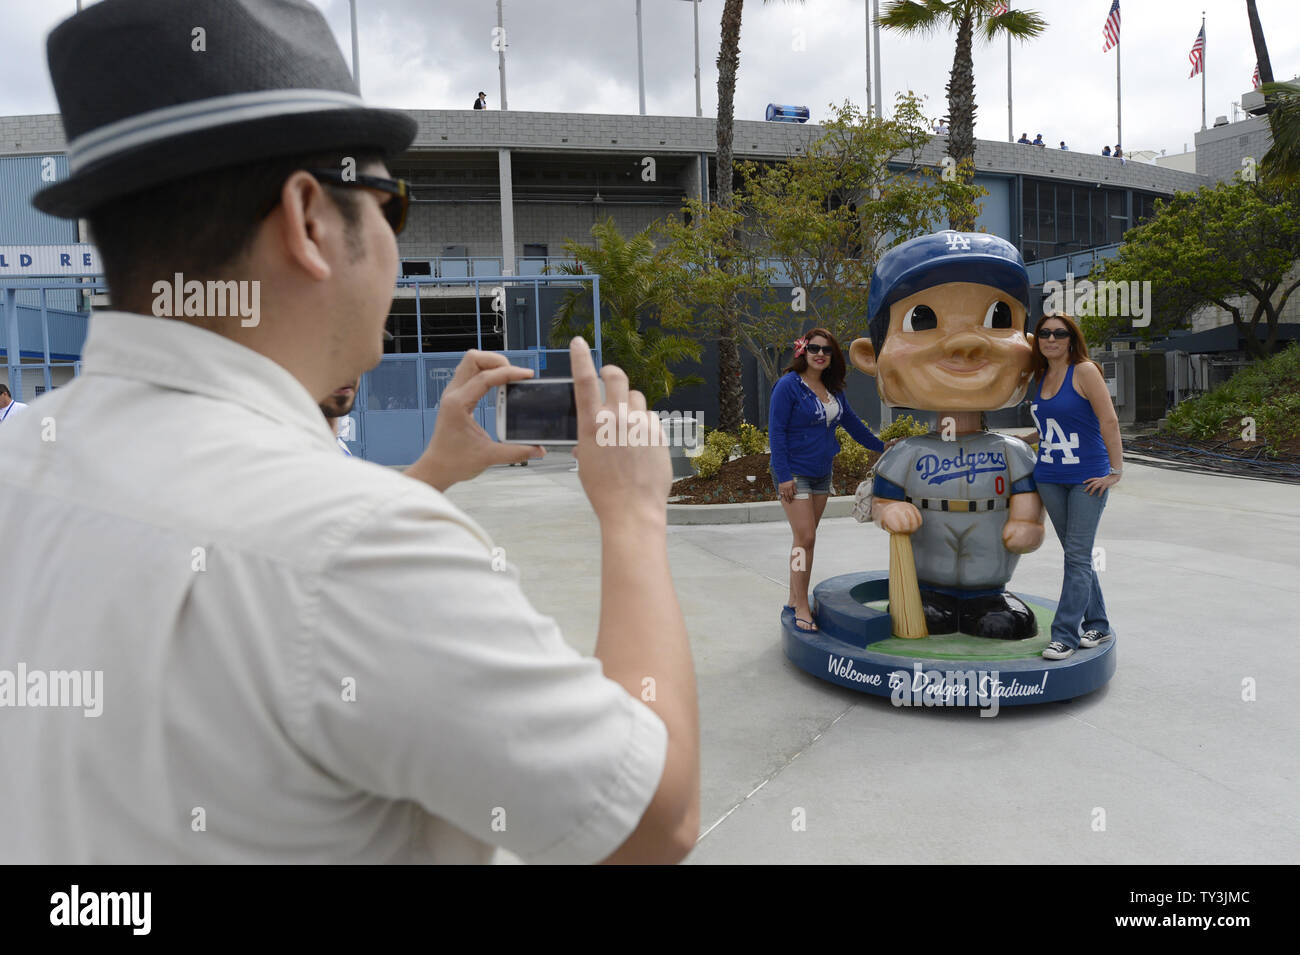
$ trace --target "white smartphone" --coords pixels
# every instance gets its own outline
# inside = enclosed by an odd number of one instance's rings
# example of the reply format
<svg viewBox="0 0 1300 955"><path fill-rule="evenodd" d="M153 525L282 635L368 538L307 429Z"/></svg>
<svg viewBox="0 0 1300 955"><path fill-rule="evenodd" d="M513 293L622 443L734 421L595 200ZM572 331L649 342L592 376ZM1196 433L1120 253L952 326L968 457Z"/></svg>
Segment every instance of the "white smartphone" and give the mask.
<svg viewBox="0 0 1300 955"><path fill-rule="evenodd" d="M497 437L501 442L537 445L576 445L578 441L578 426L576 402L572 378L542 378L511 382L497 389L496 419Z"/></svg>

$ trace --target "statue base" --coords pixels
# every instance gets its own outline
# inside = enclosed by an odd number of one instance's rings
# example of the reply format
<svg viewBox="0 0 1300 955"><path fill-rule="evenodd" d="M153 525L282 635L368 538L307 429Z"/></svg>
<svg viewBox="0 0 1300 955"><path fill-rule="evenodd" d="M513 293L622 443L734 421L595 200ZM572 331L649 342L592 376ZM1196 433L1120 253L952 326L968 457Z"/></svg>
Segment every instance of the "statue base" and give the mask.
<svg viewBox="0 0 1300 955"><path fill-rule="evenodd" d="M976 707L984 709L1066 700L1094 691L1109 681L1116 669L1115 636L1092 649L1080 649L1063 661L1048 661L1040 655L1048 643L1057 602L1026 594L1017 594L1037 616L1039 635L1025 640L996 640L957 633L932 635L918 639L894 638L888 610L888 571L842 574L819 583L812 594L818 631L803 631L796 626L790 610L781 613L784 652L794 665L818 678L863 692L887 697L900 706Z"/></svg>

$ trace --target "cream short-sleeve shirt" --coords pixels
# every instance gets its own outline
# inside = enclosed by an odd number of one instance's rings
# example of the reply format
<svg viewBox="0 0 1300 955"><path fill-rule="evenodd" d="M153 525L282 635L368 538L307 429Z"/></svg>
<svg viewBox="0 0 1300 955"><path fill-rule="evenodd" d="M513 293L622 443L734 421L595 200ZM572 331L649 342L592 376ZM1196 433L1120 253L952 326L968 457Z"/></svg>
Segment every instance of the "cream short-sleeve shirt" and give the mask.
<svg viewBox="0 0 1300 955"><path fill-rule="evenodd" d="M596 862L610 855L634 830L660 783L668 738L661 718L564 641L554 621L531 608L513 567L493 570L492 541L438 491L389 469L343 456L313 399L283 368L221 336L169 319L103 312L92 316L81 377L38 400L40 413L13 418L0 433L0 736L0 860L34 863L249 862L488 862L497 846L533 862ZM78 672L101 679L96 706L34 705L31 685L16 687L19 663L27 675ZM54 421L56 440L42 440L41 420Z"/></svg>

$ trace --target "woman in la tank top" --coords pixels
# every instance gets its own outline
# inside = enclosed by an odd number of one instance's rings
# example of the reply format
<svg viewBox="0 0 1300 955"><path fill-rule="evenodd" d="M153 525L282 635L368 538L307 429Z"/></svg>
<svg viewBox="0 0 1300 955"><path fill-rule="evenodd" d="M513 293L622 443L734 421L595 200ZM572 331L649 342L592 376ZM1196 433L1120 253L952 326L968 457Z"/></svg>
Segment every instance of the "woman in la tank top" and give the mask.
<svg viewBox="0 0 1300 955"><path fill-rule="evenodd" d="M1122 476L1122 444L1118 421L1100 367L1088 357L1088 347L1081 331L1070 315L1044 314L1034 332L1034 375L1030 390L1031 410L1039 435L1039 454L1034 474L1039 493L1064 551L1064 577L1049 644L1042 654L1046 659L1064 660L1080 648L1090 649L1113 636L1093 558L1093 548L1098 525L1111 489Z"/></svg>

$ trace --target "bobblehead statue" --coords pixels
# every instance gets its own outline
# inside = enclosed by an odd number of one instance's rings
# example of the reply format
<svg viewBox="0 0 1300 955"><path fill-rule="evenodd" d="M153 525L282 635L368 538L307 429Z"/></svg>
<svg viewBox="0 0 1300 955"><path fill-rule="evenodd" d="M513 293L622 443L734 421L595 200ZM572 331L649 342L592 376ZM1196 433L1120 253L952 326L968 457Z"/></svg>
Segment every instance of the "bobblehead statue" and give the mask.
<svg viewBox="0 0 1300 955"><path fill-rule="evenodd" d="M869 292L869 337L852 342L850 363L876 379L881 401L888 406L937 412L937 429L925 435L906 438L884 452L875 466L870 519L891 534L890 605L898 638L955 632L994 639L1021 640L1037 636L1036 616L1022 600L1005 590L1021 554L1038 549L1044 537L1041 506L1034 479L1035 452L1020 439L982 430L981 412L1015 406L1025 397L1030 380L1032 337L1025 332L1029 301L1029 279L1017 249L994 235L946 231L910 240L888 251L876 266ZM915 599L918 586L924 626L915 609L906 633L899 630L899 600Z"/></svg>

